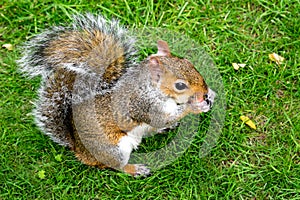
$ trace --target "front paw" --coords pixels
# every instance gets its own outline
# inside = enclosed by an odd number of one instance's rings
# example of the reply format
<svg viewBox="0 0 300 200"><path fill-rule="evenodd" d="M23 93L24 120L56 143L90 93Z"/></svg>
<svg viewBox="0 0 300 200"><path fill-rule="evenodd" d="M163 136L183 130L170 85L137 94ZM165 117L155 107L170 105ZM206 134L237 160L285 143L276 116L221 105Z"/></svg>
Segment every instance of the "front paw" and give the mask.
<svg viewBox="0 0 300 200"><path fill-rule="evenodd" d="M196 114L204 112L208 112L211 108L211 104L208 102L204 101L200 103L198 103L191 105L192 112Z"/></svg>

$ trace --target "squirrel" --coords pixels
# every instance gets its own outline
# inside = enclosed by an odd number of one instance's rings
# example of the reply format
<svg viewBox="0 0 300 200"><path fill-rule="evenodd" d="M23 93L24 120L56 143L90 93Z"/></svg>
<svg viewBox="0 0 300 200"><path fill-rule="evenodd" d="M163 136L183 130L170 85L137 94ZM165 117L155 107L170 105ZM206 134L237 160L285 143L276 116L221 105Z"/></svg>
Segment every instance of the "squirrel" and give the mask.
<svg viewBox="0 0 300 200"><path fill-rule="evenodd" d="M151 173L145 164L127 164L131 153L140 144L143 136L152 131L159 131L172 126L189 113L195 113L208 112L212 106L216 94L208 87L203 78L190 61L172 55L167 42L161 40L157 41L157 53L150 55L141 62L137 62L137 51L135 45L135 38L129 34L127 29L120 25L116 19L109 20L101 15L94 15L89 13L84 15L74 15L72 24L67 26L55 26L35 36L23 45L23 56L17 61L21 70L31 77L41 76L42 81L33 113L37 126L54 141L61 145L69 147L80 161L87 165L102 168L110 168L122 171L133 176L146 176Z"/></svg>

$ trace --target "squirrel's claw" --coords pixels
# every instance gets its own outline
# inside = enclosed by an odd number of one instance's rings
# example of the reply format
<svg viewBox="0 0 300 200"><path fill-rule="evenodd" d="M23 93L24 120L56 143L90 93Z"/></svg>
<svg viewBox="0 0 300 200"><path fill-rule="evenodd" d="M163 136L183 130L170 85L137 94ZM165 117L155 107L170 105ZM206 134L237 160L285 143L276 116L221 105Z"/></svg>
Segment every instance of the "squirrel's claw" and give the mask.
<svg viewBox="0 0 300 200"><path fill-rule="evenodd" d="M146 166L148 165L142 164L135 164L136 173L135 171L134 177L146 177L150 175L151 175L150 169Z"/></svg>

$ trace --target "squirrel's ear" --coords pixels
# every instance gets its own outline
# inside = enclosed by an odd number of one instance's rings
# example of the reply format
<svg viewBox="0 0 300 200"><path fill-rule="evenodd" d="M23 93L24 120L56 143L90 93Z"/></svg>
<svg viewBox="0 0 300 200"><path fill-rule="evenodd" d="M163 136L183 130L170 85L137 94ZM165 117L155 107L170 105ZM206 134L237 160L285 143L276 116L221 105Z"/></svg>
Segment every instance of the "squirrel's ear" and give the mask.
<svg viewBox="0 0 300 200"><path fill-rule="evenodd" d="M157 57L154 57L150 56L149 59L149 67L151 75L152 81L155 81L153 82L157 83L159 82L161 77L163 73L163 70L161 66L160 65L159 61Z"/></svg>
<svg viewBox="0 0 300 200"><path fill-rule="evenodd" d="M158 40L157 43L158 52L154 55L159 56L169 56L171 55L170 50L168 46L167 42L166 42L162 40Z"/></svg>

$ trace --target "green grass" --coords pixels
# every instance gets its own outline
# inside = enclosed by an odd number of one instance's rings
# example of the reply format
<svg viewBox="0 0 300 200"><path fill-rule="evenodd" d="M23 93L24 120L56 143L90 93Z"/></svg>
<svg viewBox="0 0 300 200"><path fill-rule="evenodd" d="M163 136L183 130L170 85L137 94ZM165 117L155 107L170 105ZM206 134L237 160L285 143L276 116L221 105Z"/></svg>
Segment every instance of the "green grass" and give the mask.
<svg viewBox="0 0 300 200"><path fill-rule="evenodd" d="M173 1L169 2L165 1L106 1L102 3L84 0L74 1L31 1L3 0L0 6L0 44L10 43L16 46L20 45L30 37L53 25L70 21L69 15L76 12L100 12L109 18L118 17L123 24L133 27L155 26L183 32L201 44L213 59L223 78L227 103L225 124L217 144L209 154L203 158L199 158L199 136L184 155L168 166L155 172L149 177L136 179L112 170L100 170L80 164L69 150L54 143L37 129L30 114L39 84L39 79L29 80L18 74L15 60L21 55L17 48L11 52L0 48L0 168L0 199L209 199L300 199L300 85L300 26L299 19L300 1L296 0L269 1L265 0L228 1L224 0L212 1ZM239 115L248 115L257 125L257 130L252 130L241 122ZM283 65L277 65L269 60L268 54L275 52L285 58ZM235 71L230 64L234 62L248 64L245 68ZM45 170L45 179L40 179L37 172ZM62 154L62 160L54 158Z"/></svg>

